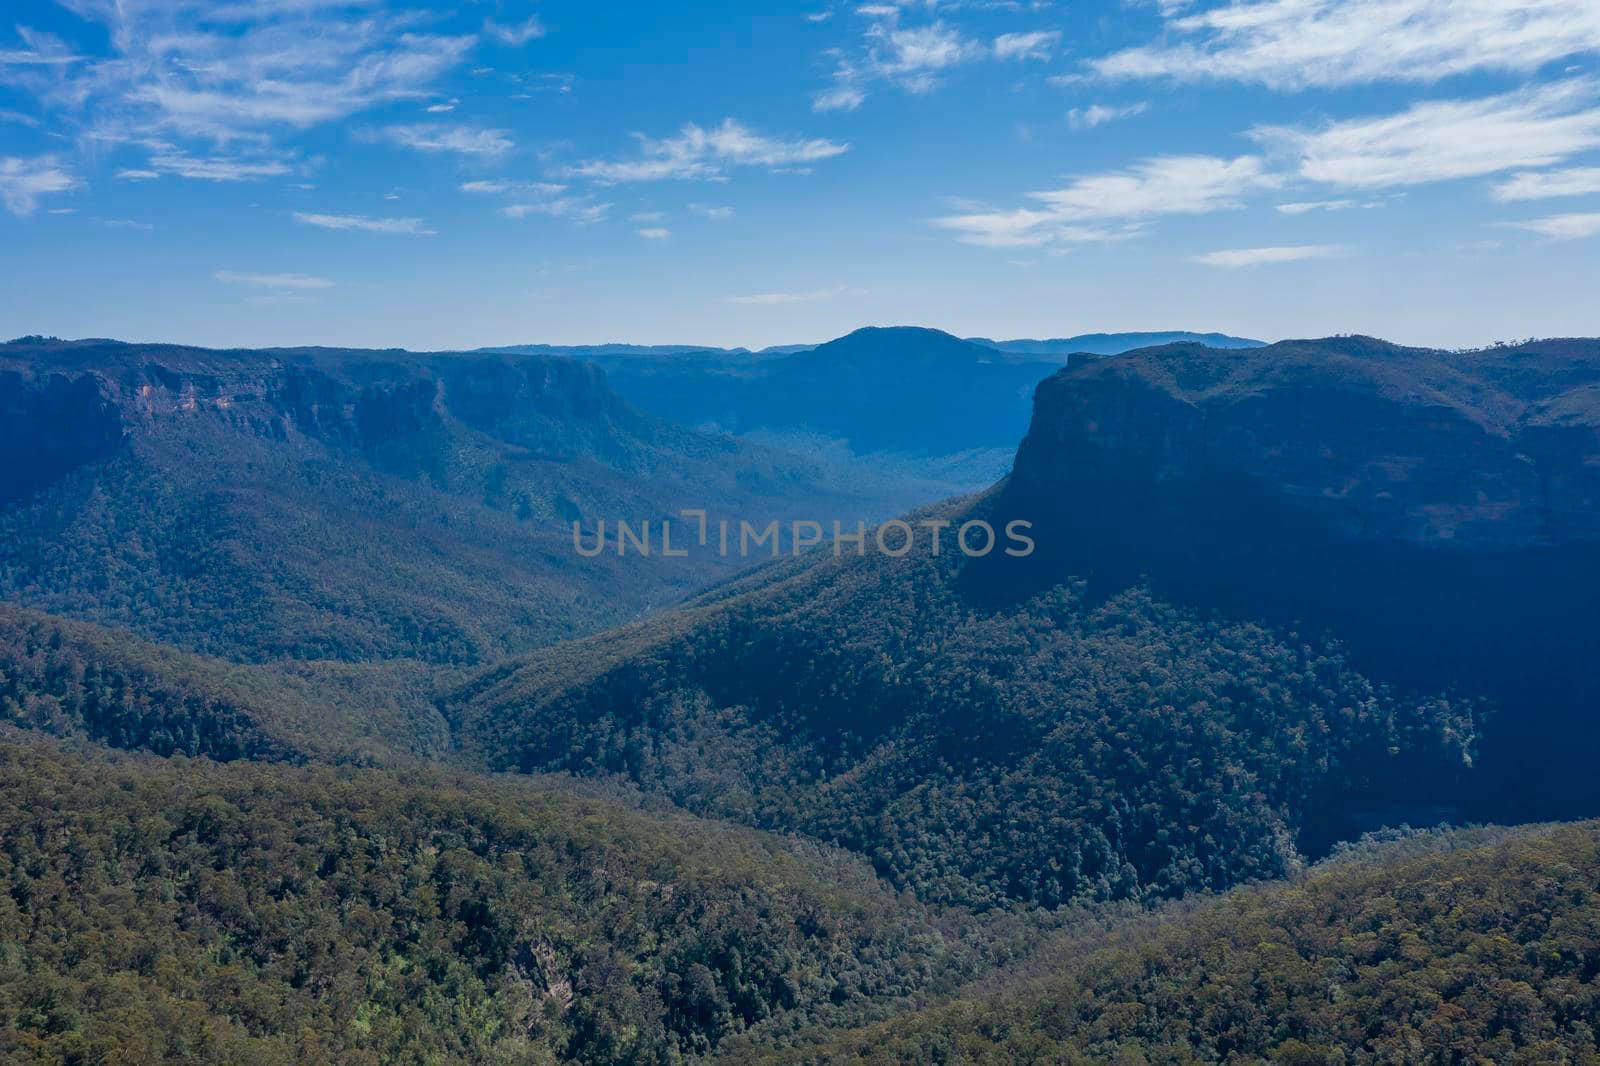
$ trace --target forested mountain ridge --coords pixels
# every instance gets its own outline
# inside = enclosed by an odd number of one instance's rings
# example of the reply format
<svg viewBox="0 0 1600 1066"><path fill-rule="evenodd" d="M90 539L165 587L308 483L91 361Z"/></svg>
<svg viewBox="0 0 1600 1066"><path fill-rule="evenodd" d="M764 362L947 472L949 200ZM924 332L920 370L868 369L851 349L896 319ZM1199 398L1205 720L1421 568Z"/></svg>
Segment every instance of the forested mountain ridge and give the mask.
<svg viewBox="0 0 1600 1066"><path fill-rule="evenodd" d="M1008 900L1050 903L1225 887L1238 877L1278 875L1338 837L1397 817L1517 816L1523 803L1564 803L1582 777L1530 773L1537 757L1572 750L1586 672L1573 657L1594 641L1593 619L1581 606L1585 556L1506 555L1528 521L1497 487L1537 485L1543 456L1547 486L1520 496L1522 508L1557 510L1579 541L1589 519L1593 429L1583 405L1600 373L1596 341L1550 341L1468 354L1404 348L1365 338L1332 338L1229 351L1176 344L1066 368L1041 385L1015 473L989 493L910 517L1033 523L1034 554L929 557L927 540L907 557L831 558L827 552L734 582L689 611L494 668L446 703L467 752L495 768L625 775L694 809L816 835L870 855L882 874L931 898L985 906ZM1512 685L1573 685L1542 719ZM1514 659L1536 638L1555 670L1532 684ZM1483 696L1507 710L1492 722L1493 749L1473 754ZM1416 564L1407 536L1461 565ZM1462 774L1487 759L1495 776L1464 789ZM1426 647L1442 630L1461 646ZM1479 670L1449 668L1471 654ZM1360 611L1342 610L1357 588Z"/></svg>
<svg viewBox="0 0 1600 1066"><path fill-rule="evenodd" d="M1447 687L1495 702L1469 810L1478 819L1509 821L1582 816L1600 805L1588 768L1600 752L1591 717L1600 693L1591 659L1598 639L1591 590L1600 586L1600 339L1552 339L1458 353L1403 347L1365 337L1338 337L1233 351L1171 345L1065 369L1039 386L1033 424L995 506L996 522L1022 516L1035 523L1036 554L1011 566L977 559L966 589L991 606L1027 599L1040 586L1074 576L1102 596L1143 580L1164 598L1202 610L1335 636L1363 671L1422 692Z"/></svg>
<svg viewBox="0 0 1600 1066"><path fill-rule="evenodd" d="M239 664L198 656L114 630L0 603L0 722L67 738L85 739L120 749L230 761L390 763L443 755L452 746L448 728L434 701L450 685L451 672L406 661L369 664L322 662Z"/></svg>
<svg viewBox="0 0 1600 1066"><path fill-rule="evenodd" d="M522 781L467 777L417 767L405 772L134 757L45 745L0 728L0 1057L9 1063L196 1061L223 1064L438 1062L682 1062L740 1033L783 1042L799 1027L867 1021L947 991L1005 954L1004 937L982 936L973 923L932 914L888 891L856 862L815 848L684 816L644 814Z"/></svg>
<svg viewBox="0 0 1600 1066"><path fill-rule="evenodd" d="M1020 971L986 982L948 1005L850 1035L825 1048L775 1054L733 1053L728 1061L814 1064L944 1062L991 1066L1010 1063L1167 1062L1273 1062L1303 1064L1404 1062L1589 1063L1600 1053L1600 822L1564 826L1464 831L1354 849L1287 883L1248 888L1131 923L1068 932Z"/></svg>
<svg viewBox="0 0 1600 1066"><path fill-rule="evenodd" d="M444 702L465 756L491 768L624 776L692 810L820 837L871 857L880 873L928 899L979 907L1152 897L1282 874L1299 866L1302 831L1319 836L1318 812L1401 800L1447 788L1470 765L1475 708L1446 698L1391 693L1350 668L1335 648L1248 623L1211 622L1133 588L1096 602L1074 583L1050 587L1001 612L977 608L962 590L972 561L924 550L899 558L819 555L754 574L684 610L494 667ZM987 513L993 495L918 514L960 521Z"/></svg>
<svg viewBox="0 0 1600 1066"><path fill-rule="evenodd" d="M1010 354L936 330L908 327L867 327L820 345L793 352L596 353L586 356L605 368L617 391L645 410L688 426L702 426L839 459L865 469L942 482L948 486L936 495L924 494L919 502L987 485L1000 476L1026 427L1033 386L1061 365L1057 358Z"/></svg>
<svg viewBox="0 0 1600 1066"><path fill-rule="evenodd" d="M623 578L614 559L577 560L571 549L571 521L657 518L691 505L763 521L820 512L863 518L897 507L892 488L871 496L814 462L666 423L632 409L606 386L602 371L572 359L330 350L232 351L35 338L0 347L0 407L7 412L0 520L0 594L36 608L128 628L196 651L241 659L371 659L408 657L446 663L478 661L614 623L671 602L743 564L707 553L682 562L638 559Z"/></svg>

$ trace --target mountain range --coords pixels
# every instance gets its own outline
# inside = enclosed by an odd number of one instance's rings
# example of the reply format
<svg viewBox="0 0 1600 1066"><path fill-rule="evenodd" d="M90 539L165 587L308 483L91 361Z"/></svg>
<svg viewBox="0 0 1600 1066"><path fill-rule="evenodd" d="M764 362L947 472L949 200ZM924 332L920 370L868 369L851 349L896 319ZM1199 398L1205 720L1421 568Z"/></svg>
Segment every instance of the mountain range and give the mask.
<svg viewBox="0 0 1600 1066"><path fill-rule="evenodd" d="M938 330L909 327L868 327L821 345L771 348L762 351L601 346L557 350L538 345L497 350L559 352L602 365L616 391L641 409L682 424L718 430L839 465L912 481L929 479L937 489L923 501L986 487L1005 473L1016 442L1026 430L1032 389L1074 355L1118 354L1150 343L1187 340L1227 347L1253 346L1261 343L1214 333L1096 334L1046 341L965 341Z"/></svg>
<svg viewBox="0 0 1600 1066"><path fill-rule="evenodd" d="M926 330L864 330L803 352L422 353L333 349L222 350L24 337L0 349L0 1056L7 1061L438 1062L1586 1061L1600 1027L1598 823L1452 829L1448 825L1599 816L1591 596L1600 567L1600 340L1556 339L1454 353L1346 336L1235 348L1182 342L1069 360L1010 352ZM574 550L572 523L671 518L690 508L791 529L776 558ZM985 451L1006 451L1002 476L974 492L933 500L938 470ZM865 536L798 550L793 522L835 520ZM675 422L629 393L681 408Z"/></svg>

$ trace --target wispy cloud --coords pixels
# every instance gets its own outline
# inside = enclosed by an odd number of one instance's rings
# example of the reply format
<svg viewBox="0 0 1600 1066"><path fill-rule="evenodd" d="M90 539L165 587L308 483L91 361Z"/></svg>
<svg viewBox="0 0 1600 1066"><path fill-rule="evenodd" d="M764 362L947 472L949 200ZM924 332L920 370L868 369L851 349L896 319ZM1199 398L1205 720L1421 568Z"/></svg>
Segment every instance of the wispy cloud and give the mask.
<svg viewBox="0 0 1600 1066"><path fill-rule="evenodd" d="M866 100L866 92L855 85L845 85L821 91L812 96L812 109L818 112L839 111L856 111Z"/></svg>
<svg viewBox="0 0 1600 1066"><path fill-rule="evenodd" d="M537 16L533 16L521 22L514 24L499 24L492 18L485 21L483 27L485 35L503 44L511 46L521 46L532 40L545 36L549 32Z"/></svg>
<svg viewBox="0 0 1600 1066"><path fill-rule="evenodd" d="M1109 122L1136 116L1145 112L1148 108L1148 103L1141 101L1129 105L1117 106L1093 104L1085 108L1072 108L1067 113L1067 122L1071 128L1079 130L1093 129Z"/></svg>
<svg viewBox="0 0 1600 1066"><path fill-rule="evenodd" d="M478 180L463 183L458 187L461 192L475 195L530 194L549 196L559 195L569 188L564 184L544 182L516 182L501 180Z"/></svg>
<svg viewBox="0 0 1600 1066"><path fill-rule="evenodd" d="M515 148L507 130L436 124L414 124L385 127L381 132L382 138L400 146L423 152L459 154L489 158L501 156Z"/></svg>
<svg viewBox="0 0 1600 1066"><path fill-rule="evenodd" d="M648 227L637 230L638 235L644 238L652 240L664 240L670 238L672 232L668 229L663 227Z"/></svg>
<svg viewBox="0 0 1600 1066"><path fill-rule="evenodd" d="M215 279L226 284L246 285L272 289L305 290L325 289L334 286L332 281L319 277L295 273L264 274L260 273L243 273L223 270L215 273Z"/></svg>
<svg viewBox="0 0 1600 1066"><path fill-rule="evenodd" d="M1261 158L1249 155L1231 159L1199 155L1154 157L1124 171L1080 177L1061 189L1028 194L1034 206L1005 211L972 210L934 220L936 225L956 232L963 242L998 247L1019 247L1118 240L1134 235L1143 221L1159 216L1202 214L1239 207L1249 193L1277 186L1279 179L1265 171Z"/></svg>
<svg viewBox="0 0 1600 1066"><path fill-rule="evenodd" d="M1344 254L1347 250L1345 246L1336 244L1244 248L1213 251L1192 257L1192 261L1209 266L1234 268L1328 258Z"/></svg>
<svg viewBox="0 0 1600 1066"><path fill-rule="evenodd" d="M34 213L41 197L70 190L77 185L77 179L54 154L31 158L0 156L0 200L11 213L19 217Z"/></svg>
<svg viewBox="0 0 1600 1066"><path fill-rule="evenodd" d="M591 224L606 220L612 204L581 197L557 197L549 199L509 204L499 209L504 218L522 219L537 215L567 220L581 224Z"/></svg>
<svg viewBox="0 0 1600 1066"><path fill-rule="evenodd" d="M1352 187L1402 186L1483 175L1510 169L1546 166L1600 144L1600 107L1596 107L1597 83L1581 78L1479 99L1422 102L1397 115L1336 121L1314 130L1262 127L1251 132L1256 139L1293 155L1300 176L1309 180Z"/></svg>
<svg viewBox="0 0 1600 1066"><path fill-rule="evenodd" d="M692 203L688 205L690 211L712 221L725 221L732 218L735 212L731 206L719 205L711 205L699 203Z"/></svg>
<svg viewBox="0 0 1600 1066"><path fill-rule="evenodd" d="M996 55L1002 46L1008 51L1002 58L1030 59L1053 43L1052 35L1010 34L997 39L993 50L940 19L917 27L900 24L901 8L897 5L867 5L859 6L855 13L870 20L860 48L847 52L836 50L827 53L834 61L833 85L812 95L814 111L855 110L865 101L872 84L888 84L917 95L934 90L943 74L959 65Z"/></svg>
<svg viewBox="0 0 1600 1066"><path fill-rule="evenodd" d="M831 299L849 291L848 286L835 287L810 291L790 292L769 292L727 297L725 302L736 305L755 306L768 306L812 302Z"/></svg>
<svg viewBox="0 0 1600 1066"><path fill-rule="evenodd" d="M993 40L993 52L996 58L1003 60L1046 60L1050 58L1053 50L1059 43L1062 35L1058 32L1018 32L1002 34Z"/></svg>
<svg viewBox="0 0 1600 1066"><path fill-rule="evenodd" d="M1318 211L1340 211L1368 205L1363 205L1358 201L1350 199L1336 199L1329 200L1289 202L1276 205L1276 210L1281 213L1289 215L1298 215Z"/></svg>
<svg viewBox="0 0 1600 1066"><path fill-rule="evenodd" d="M130 168L118 170L115 175L115 179L127 181L145 181L158 179L161 175L155 170Z"/></svg>
<svg viewBox="0 0 1600 1066"><path fill-rule="evenodd" d="M136 220L120 219L103 219L100 223L108 228L149 232L155 229L153 224Z"/></svg>
<svg viewBox="0 0 1600 1066"><path fill-rule="evenodd" d="M162 174L170 174L190 179L220 182L236 182L284 175L290 173L292 168L284 162L273 160L248 160L218 156L199 158L179 153L153 155L149 160L149 169Z"/></svg>
<svg viewBox="0 0 1600 1066"><path fill-rule="evenodd" d="M419 218L375 218L359 215L344 215L298 212L293 212L294 219L305 224L333 230L351 230L393 235L435 235L436 231L426 227Z"/></svg>
<svg viewBox="0 0 1600 1066"><path fill-rule="evenodd" d="M1600 167L1584 167L1542 172L1528 172L1517 174L1493 188L1492 194L1495 199L1504 202L1522 201L1576 196L1600 193Z"/></svg>
<svg viewBox="0 0 1600 1066"><path fill-rule="evenodd" d="M1587 213L1573 213L1548 216L1520 222L1506 223L1508 225L1535 233L1553 240L1563 241L1586 238L1600 235L1600 212Z"/></svg>
<svg viewBox="0 0 1600 1066"><path fill-rule="evenodd" d="M1281 89L1342 86L1383 81L1429 82L1475 70L1531 71L1554 60L1600 49L1600 5L1587 0L1245 0L1190 14L1172 13L1162 43L1124 50L1090 63L1097 74L1118 78L1226 79L1258 83Z"/></svg>
<svg viewBox="0 0 1600 1066"><path fill-rule="evenodd" d="M759 135L734 119L725 119L721 125L708 129L692 124L686 125L678 136L659 140L639 135L641 158L630 160L590 160L568 169L569 174L607 184L674 179L712 179L721 177L729 166L780 167L828 159L846 152L849 146L822 139L786 140Z"/></svg>
<svg viewBox="0 0 1600 1066"><path fill-rule="evenodd" d="M214 146L247 143L263 149L282 131L305 129L397 100L426 97L437 78L460 63L476 38L416 32L419 22L414 13L392 12L376 3L294 0L219 5L198 0L64 0L76 16L101 25L110 53L77 61L0 67L0 81L35 97L44 109L79 127L80 136L111 145L190 137Z"/></svg>

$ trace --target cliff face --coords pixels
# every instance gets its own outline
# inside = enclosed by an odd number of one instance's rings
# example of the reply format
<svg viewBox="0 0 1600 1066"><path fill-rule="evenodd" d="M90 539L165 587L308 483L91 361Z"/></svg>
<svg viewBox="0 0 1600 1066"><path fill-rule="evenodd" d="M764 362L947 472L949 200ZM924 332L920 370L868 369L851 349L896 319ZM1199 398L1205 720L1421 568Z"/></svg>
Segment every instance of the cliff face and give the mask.
<svg viewBox="0 0 1600 1066"><path fill-rule="evenodd" d="M1338 338L1240 351L1173 345L1073 368L1044 381L1037 392L1033 425L1017 456L1013 491L1070 506L1075 487L1087 491L1098 481L1119 483L1121 493L1139 491L1152 514L1162 512L1164 500L1235 487L1337 542L1405 543L1432 548L1509 549L1600 540L1600 342L1549 342L1461 355L1402 348L1363 338ZM1219 494L1211 505L1226 509L1230 501Z"/></svg>
<svg viewBox="0 0 1600 1066"><path fill-rule="evenodd" d="M122 447L124 438L122 412L101 380L90 376L71 377L57 373L33 379L16 371L0 368L0 507L43 487L77 466L112 455Z"/></svg>
<svg viewBox="0 0 1600 1066"><path fill-rule="evenodd" d="M1448 690L1489 698L1499 710L1485 733L1480 817L1515 820L1574 815L1594 799L1580 786L1600 752L1592 717L1600 692L1592 660L1600 642L1591 599L1600 582L1600 340L1550 341L1462 354L1402 348L1365 338L1337 338L1226 352L1176 344L1066 369L1037 389L1033 422L1008 481L994 496L998 520L1031 520L1039 551L1026 561L978 560L965 585L976 600L1013 600L1067 578L1082 578L1102 596L1145 581L1167 599L1237 618L1275 622L1310 636L1336 636L1363 668L1414 693Z"/></svg>
<svg viewBox="0 0 1600 1066"><path fill-rule="evenodd" d="M329 447L357 449L386 467L413 466L438 457L441 440L451 434L485 434L512 458L568 459L580 455L623 462L657 439L659 428L626 407L606 386L602 372L585 363L557 358L440 356L312 350L231 352L106 342L56 342L0 348L0 465L0 504L48 485L74 468L115 454L129 435L165 433L206 419L214 428L282 441L302 440Z"/></svg>

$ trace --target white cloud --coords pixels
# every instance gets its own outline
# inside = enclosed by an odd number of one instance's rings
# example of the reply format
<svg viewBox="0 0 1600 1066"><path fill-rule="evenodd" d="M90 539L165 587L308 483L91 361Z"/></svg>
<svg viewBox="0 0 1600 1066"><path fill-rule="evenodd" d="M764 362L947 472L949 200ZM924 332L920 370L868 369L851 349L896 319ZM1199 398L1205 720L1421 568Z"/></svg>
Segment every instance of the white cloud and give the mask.
<svg viewBox="0 0 1600 1066"><path fill-rule="evenodd" d="M34 212L41 197L73 189L78 181L53 154L32 158L0 157L0 200L11 213L24 217Z"/></svg>
<svg viewBox="0 0 1600 1066"><path fill-rule="evenodd" d="M18 49L0 49L0 67L60 67L82 62L84 57L77 54L58 36L23 25L16 25L15 31L25 47Z"/></svg>
<svg viewBox="0 0 1600 1066"><path fill-rule="evenodd" d="M700 204L702 203L692 203L688 205L690 211L710 220L715 221L725 221L733 217L735 209L730 206Z"/></svg>
<svg viewBox="0 0 1600 1066"><path fill-rule="evenodd" d="M1548 216L1526 221L1506 224L1555 240L1569 240L1586 238L1600 235L1600 212L1588 213L1573 213Z"/></svg>
<svg viewBox="0 0 1600 1066"><path fill-rule="evenodd" d="M1091 62L1092 69L1107 77L1241 80L1284 89L1343 86L1380 81L1430 82L1474 70L1532 71L1556 59L1600 50L1600 5L1591 0L1245 0L1170 19L1163 43L1128 49Z"/></svg>
<svg viewBox="0 0 1600 1066"><path fill-rule="evenodd" d="M940 20L920 26L905 26L900 23L902 7L890 5L867 5L856 8L856 13L871 20L861 47L850 53L832 50L828 54L834 59L833 87L813 94L812 105L814 111L855 110L866 100L868 87L876 83L890 84L910 93L927 93L937 86L941 74L960 65L988 57L1019 59L1039 58L1059 34L1008 34L996 39L993 49L963 35L960 30ZM924 4L930 10L937 10L938 4Z"/></svg>
<svg viewBox="0 0 1600 1066"><path fill-rule="evenodd" d="M110 144L185 136L217 145L248 143L264 149L280 131L304 129L400 99L426 97L437 78L460 63L476 39L416 32L420 22L414 13L392 12L375 3L308 0L216 4L199 0L62 0L76 16L100 26L110 54L77 62L0 68L0 81L35 96L44 107L79 127L80 136Z"/></svg>
<svg viewBox="0 0 1600 1066"><path fill-rule="evenodd" d="M1264 127L1251 131L1254 137L1294 155L1299 175L1309 180L1343 186L1372 188L1416 184L1483 175L1509 169L1548 166L1574 154L1600 145L1600 114L1595 81L1581 78L1479 99L1422 102L1396 115L1332 122L1317 130Z"/></svg>
<svg viewBox="0 0 1600 1066"><path fill-rule="evenodd" d="M293 217L300 222L318 227L336 230L352 230L386 234L411 235L435 235L436 231L426 227L419 218L374 218L358 215L339 215L301 212L293 212Z"/></svg>
<svg viewBox="0 0 1600 1066"><path fill-rule="evenodd" d="M814 111L823 112L839 110L846 111L853 111L859 108L866 98L865 92L856 86L847 86L821 91L813 95L812 106Z"/></svg>
<svg viewBox="0 0 1600 1066"><path fill-rule="evenodd" d="M115 173L115 179L129 181L144 181L157 179L161 176L157 171L145 169L121 169Z"/></svg>
<svg viewBox="0 0 1600 1066"><path fill-rule="evenodd" d="M544 196L554 196L565 192L569 188L565 184L542 182L511 182L503 180L477 180L463 183L458 187L461 192L475 195L524 194L532 194Z"/></svg>
<svg viewBox="0 0 1600 1066"><path fill-rule="evenodd" d="M580 197L554 197L556 198L531 202L510 204L500 209L500 213L505 217L513 219L523 219L533 215L539 215L567 220L586 225L602 221L607 217L612 205L608 203L601 203Z"/></svg>
<svg viewBox="0 0 1600 1066"><path fill-rule="evenodd" d="M1047 60L1063 35L1059 32L1017 32L1003 34L996 37L993 43L993 52L999 60Z"/></svg>
<svg viewBox="0 0 1600 1066"><path fill-rule="evenodd" d="M805 292L772 292L726 297L726 302L737 305L754 306L770 306L809 302L831 299L850 290L845 286Z"/></svg>
<svg viewBox="0 0 1600 1066"><path fill-rule="evenodd" d="M134 230L148 232L155 228L153 224L134 220L118 219L102 219L102 224L109 228Z"/></svg>
<svg viewBox="0 0 1600 1066"><path fill-rule="evenodd" d="M1358 201L1349 199L1290 202L1276 205L1276 210L1281 213L1289 215L1298 215L1316 211L1340 211L1362 206Z"/></svg>
<svg viewBox="0 0 1600 1066"><path fill-rule="evenodd" d="M520 46L532 40L545 36L548 31L537 16L533 16L520 23L509 25L500 24L491 19L485 21L483 28L486 35L506 45L513 46Z"/></svg>
<svg viewBox="0 0 1600 1066"><path fill-rule="evenodd" d="M333 282L323 278L295 273L267 274L226 271L218 271L215 275L216 280L223 283L255 286L271 289L304 290L325 289L333 286Z"/></svg>
<svg viewBox="0 0 1600 1066"><path fill-rule="evenodd" d="M429 124L389 126L382 131L383 138L403 147L425 152L442 152L493 158L505 154L515 147L506 130Z"/></svg>
<svg viewBox="0 0 1600 1066"><path fill-rule="evenodd" d="M1497 201L1508 202L1586 195L1600 192L1600 167L1587 167L1541 172L1519 173L1494 187L1492 194Z"/></svg>
<svg viewBox="0 0 1600 1066"><path fill-rule="evenodd" d="M1247 194L1276 186L1280 180L1266 172L1259 157L1249 156L1227 159L1210 156L1163 156L1146 160L1124 171L1082 177L1060 189L1029 194L1039 206L1000 211L974 209L934 220L937 226L955 231L963 242L998 247L1023 247L1057 243L1079 243L1121 240L1135 234L1141 221L1164 215L1201 214L1240 207Z"/></svg>
<svg viewBox="0 0 1600 1066"><path fill-rule="evenodd" d="M666 219L666 213L659 211L641 211L630 215L630 221L641 223L654 222L658 222Z"/></svg>
<svg viewBox="0 0 1600 1066"><path fill-rule="evenodd" d="M651 227L649 228L642 228L637 231L639 236L652 240L663 240L668 239L671 235L670 229L659 227Z"/></svg>
<svg viewBox="0 0 1600 1066"><path fill-rule="evenodd" d="M160 173L171 174L191 179L221 182L235 182L282 175L290 172L291 168L281 161L271 160L251 161L228 157L212 157L198 158L179 153L153 155L149 161L150 168Z"/></svg>
<svg viewBox="0 0 1600 1066"><path fill-rule="evenodd" d="M783 140L761 136L733 119L727 119L719 126L707 129L689 123L678 136L661 140L639 136L642 152L640 159L616 161L589 160L569 169L570 174L607 184L674 179L711 179L721 177L726 166L778 167L827 159L846 152L849 146L821 139Z"/></svg>
<svg viewBox="0 0 1600 1066"><path fill-rule="evenodd" d="M1209 266L1233 268L1327 258L1343 254L1346 250L1345 246L1333 244L1262 247L1213 251L1192 257L1192 261Z"/></svg>
<svg viewBox="0 0 1600 1066"><path fill-rule="evenodd" d="M1139 115L1148 109L1148 103L1143 101L1123 106L1115 106L1095 104L1083 109L1073 108L1067 112L1068 125L1077 130L1093 129L1108 122Z"/></svg>
<svg viewBox="0 0 1600 1066"><path fill-rule="evenodd" d="M930 91L937 83L937 73L983 56L986 52L978 43L962 36L959 31L940 20L929 25L911 28L882 28L876 33L877 43L868 50L868 68L874 76L890 79L909 92L922 93Z"/></svg>

